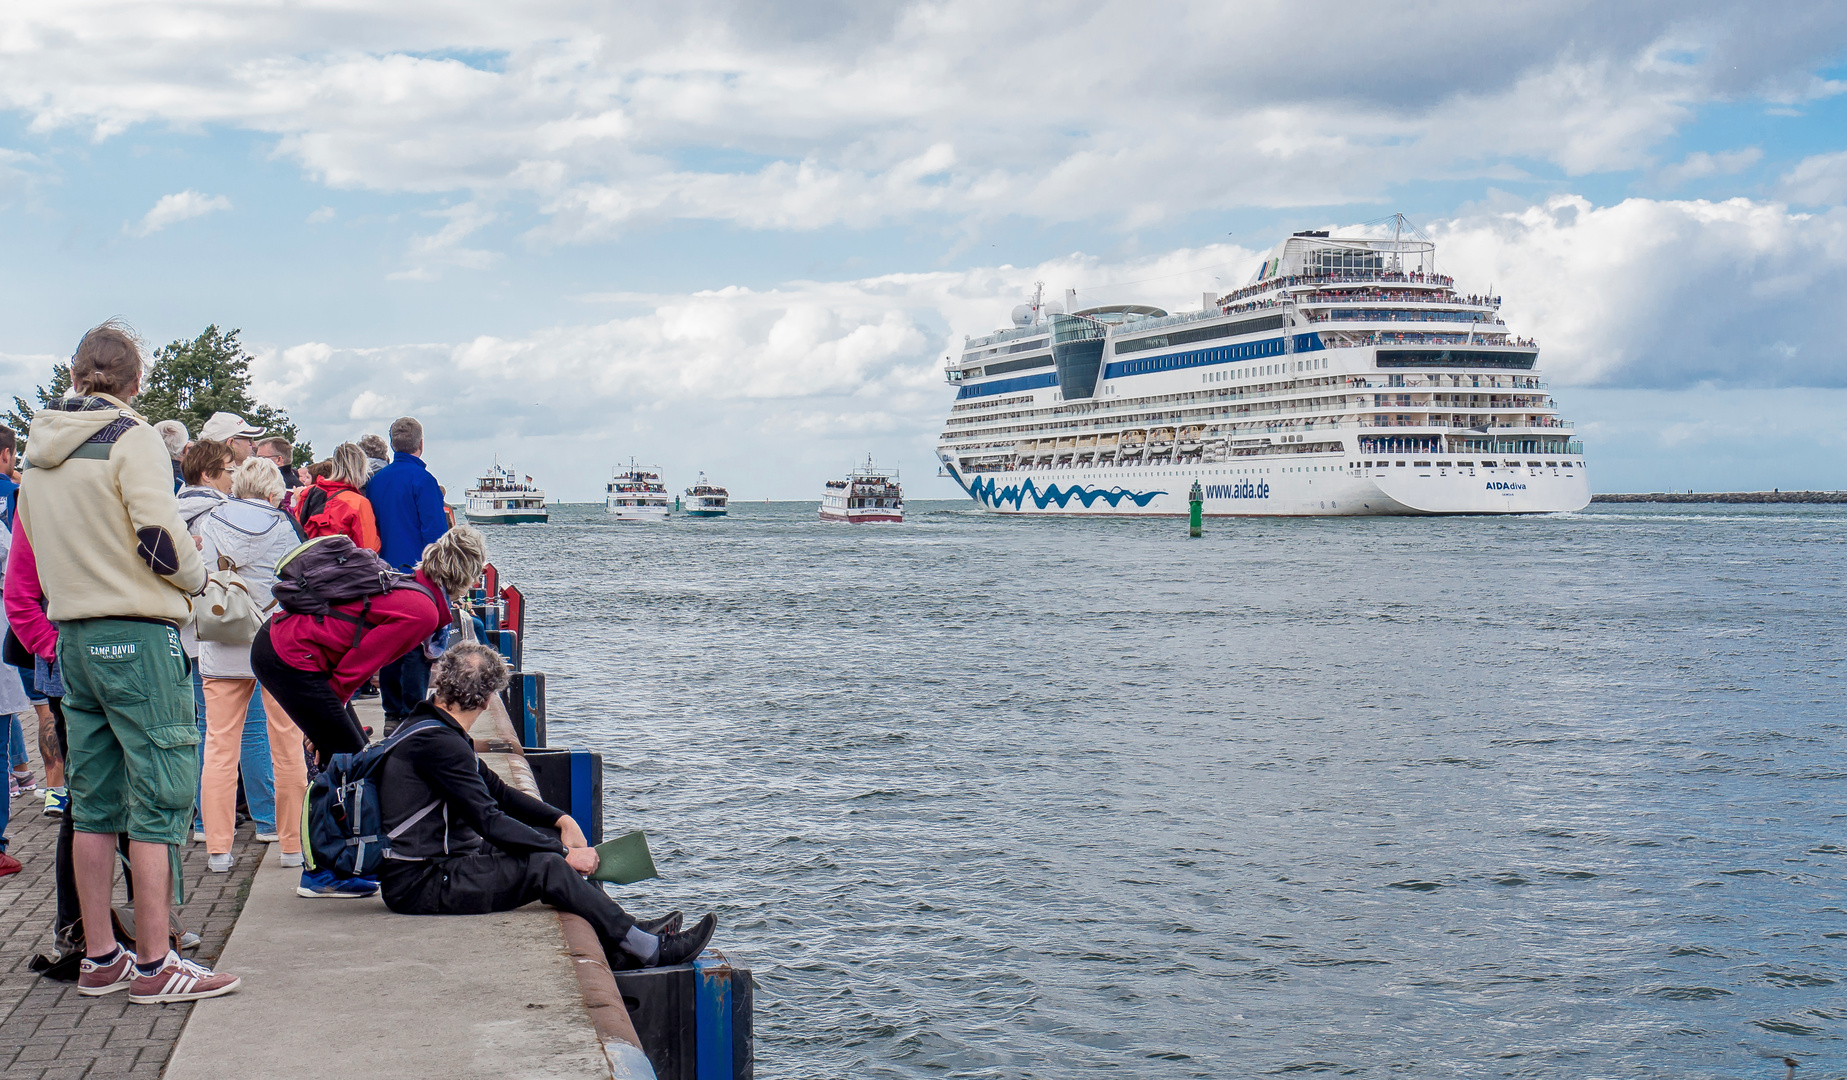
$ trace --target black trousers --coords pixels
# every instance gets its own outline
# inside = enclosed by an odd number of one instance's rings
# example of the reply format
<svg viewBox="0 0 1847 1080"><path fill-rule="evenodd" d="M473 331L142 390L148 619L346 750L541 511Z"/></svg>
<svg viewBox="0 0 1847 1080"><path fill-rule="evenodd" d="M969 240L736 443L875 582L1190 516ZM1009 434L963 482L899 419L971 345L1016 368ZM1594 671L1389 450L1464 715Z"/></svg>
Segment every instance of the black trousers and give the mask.
<svg viewBox="0 0 1847 1080"><path fill-rule="evenodd" d="M359 753L367 744L363 728L351 707L332 689L328 673L299 670L283 662L270 641L270 628L267 623L259 629L251 649L252 670L261 686L272 695L294 723L314 746L320 767L324 769L335 753Z"/></svg>
<svg viewBox="0 0 1847 1080"><path fill-rule="evenodd" d="M518 856L492 849L488 853L415 863L387 861L380 873L381 892L389 910L403 914L438 915L482 914L513 910L536 900L584 918L596 931L612 964L617 961L617 947L636 920L594 883L588 881L568 865L562 855L547 853Z"/></svg>

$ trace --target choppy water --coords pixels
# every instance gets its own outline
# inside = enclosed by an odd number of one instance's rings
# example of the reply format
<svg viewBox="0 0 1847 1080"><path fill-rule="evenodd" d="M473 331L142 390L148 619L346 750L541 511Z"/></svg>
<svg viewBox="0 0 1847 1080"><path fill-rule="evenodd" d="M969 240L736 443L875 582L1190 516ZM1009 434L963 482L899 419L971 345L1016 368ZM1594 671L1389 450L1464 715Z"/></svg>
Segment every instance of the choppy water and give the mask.
<svg viewBox="0 0 1847 1080"><path fill-rule="evenodd" d="M1838 1076L1847 1021L1841 690L1847 514L1831 508L1627 507L1545 519L1209 521L1206 539L1189 542L1182 521L1006 520L947 504L914 504L903 527L821 526L808 504L738 505L731 520L616 527L595 508L562 508L550 526L490 530L497 564L533 598L527 666L550 673L551 741L605 752L608 826L647 828L666 879L633 889L632 908L719 912L719 946L757 972L758 1074L768 1077L1212 1077L1323 1071L1355 1076L1782 1077L1781 1054L1803 1059L1802 1078Z"/></svg>

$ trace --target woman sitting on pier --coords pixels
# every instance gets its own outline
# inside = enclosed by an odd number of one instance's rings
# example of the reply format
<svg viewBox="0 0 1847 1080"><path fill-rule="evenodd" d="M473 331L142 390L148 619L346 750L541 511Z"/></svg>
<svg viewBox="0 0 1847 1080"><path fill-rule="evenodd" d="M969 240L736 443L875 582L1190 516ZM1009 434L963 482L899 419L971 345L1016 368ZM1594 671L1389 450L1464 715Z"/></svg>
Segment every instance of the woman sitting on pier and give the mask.
<svg viewBox="0 0 1847 1080"><path fill-rule="evenodd" d="M694 959L711 939L717 921L711 913L681 933L679 913L640 923L584 876L596 870L600 858L568 813L509 787L476 756L469 732L494 695L509 683L508 669L498 653L477 643L452 646L435 664L430 678L434 701L421 701L402 723L425 725L407 734L385 762L378 780L381 826L395 838L380 875L384 900L392 911L404 914L481 914L515 909L536 900L583 917L596 930L612 966L621 966L626 953L629 966L676 965Z"/></svg>

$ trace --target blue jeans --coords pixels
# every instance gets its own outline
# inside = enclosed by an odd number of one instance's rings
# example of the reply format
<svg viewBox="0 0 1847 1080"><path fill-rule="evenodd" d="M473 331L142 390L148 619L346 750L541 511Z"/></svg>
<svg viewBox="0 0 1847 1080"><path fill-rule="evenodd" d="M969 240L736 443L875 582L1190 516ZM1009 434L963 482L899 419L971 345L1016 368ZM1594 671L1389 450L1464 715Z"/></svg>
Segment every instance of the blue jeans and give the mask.
<svg viewBox="0 0 1847 1080"><path fill-rule="evenodd" d="M10 822L10 810L11 798L7 798L0 807L0 853L4 853L7 847L6 830ZM10 758L15 737L12 732L21 729L15 714L12 725L0 724L0 740L6 743L5 750Z"/></svg>
<svg viewBox="0 0 1847 1080"><path fill-rule="evenodd" d="M16 770L29 764L26 744L21 721L18 714L13 714L10 718L10 737L8 754L9 764Z"/></svg>
<svg viewBox="0 0 1847 1080"><path fill-rule="evenodd" d="M261 693L253 693L246 714L240 746L240 772L246 804L257 832L274 832L276 828L273 766L268 745L266 713ZM206 724L206 716L202 676L194 659L195 715L199 733L198 757L202 775ZM204 827L200 814L200 791L196 784L194 832L202 832Z"/></svg>

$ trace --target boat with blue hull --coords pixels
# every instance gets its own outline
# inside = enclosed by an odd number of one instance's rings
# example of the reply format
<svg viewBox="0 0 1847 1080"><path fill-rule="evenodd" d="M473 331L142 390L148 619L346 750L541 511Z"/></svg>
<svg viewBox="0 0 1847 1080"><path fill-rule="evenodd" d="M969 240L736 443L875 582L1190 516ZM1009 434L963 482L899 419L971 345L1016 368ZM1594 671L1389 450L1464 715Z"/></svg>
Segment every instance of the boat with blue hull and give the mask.
<svg viewBox="0 0 1847 1080"><path fill-rule="evenodd" d="M945 470L982 509L1009 514L1184 515L1192 483L1200 483L1207 515L1534 514L1582 509L1591 499L1582 446L1538 375L1536 342L1513 335L1499 316L1500 297L1460 292L1435 266L1435 244L1397 216L1368 235L1295 234L1275 247L1243 290L1203 298L1201 311L1177 315L1140 304L1067 311L1038 294L1014 311L1014 327L968 342L946 372L957 393L936 450Z"/></svg>

